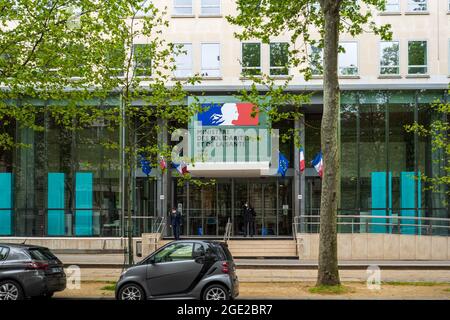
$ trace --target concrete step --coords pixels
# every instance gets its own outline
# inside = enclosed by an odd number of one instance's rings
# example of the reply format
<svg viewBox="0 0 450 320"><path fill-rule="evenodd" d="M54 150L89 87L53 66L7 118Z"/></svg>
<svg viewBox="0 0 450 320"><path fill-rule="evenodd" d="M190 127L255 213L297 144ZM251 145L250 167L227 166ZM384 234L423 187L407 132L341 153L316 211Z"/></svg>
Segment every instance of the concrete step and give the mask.
<svg viewBox="0 0 450 320"><path fill-rule="evenodd" d="M233 257L259 258L264 257L278 257L293 258L298 257L297 250L297 246L295 240L291 239L256 239L254 240L246 238L248 239L230 240L227 242ZM168 239L159 240L158 247L160 247L173 240Z"/></svg>

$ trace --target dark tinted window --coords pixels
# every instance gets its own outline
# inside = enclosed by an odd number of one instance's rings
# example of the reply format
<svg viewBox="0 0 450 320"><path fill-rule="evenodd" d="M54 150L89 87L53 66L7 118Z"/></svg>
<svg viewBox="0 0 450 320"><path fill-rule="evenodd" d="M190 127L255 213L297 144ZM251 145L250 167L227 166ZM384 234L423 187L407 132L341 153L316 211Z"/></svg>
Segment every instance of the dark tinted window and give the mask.
<svg viewBox="0 0 450 320"><path fill-rule="evenodd" d="M6 258L8 255L9 249L6 247L0 247L0 260L2 260L6 259Z"/></svg>
<svg viewBox="0 0 450 320"><path fill-rule="evenodd" d="M199 257L204 256L206 251L204 245L200 243L195 243L193 255L195 259L196 258Z"/></svg>
<svg viewBox="0 0 450 320"><path fill-rule="evenodd" d="M37 260L54 260L58 259L49 251L51 250L40 248L31 248L27 250L32 258L32 259Z"/></svg>
<svg viewBox="0 0 450 320"><path fill-rule="evenodd" d="M232 254L231 253L228 248L228 246L224 244L220 244L220 246L224 253L226 257L226 260L233 260Z"/></svg>

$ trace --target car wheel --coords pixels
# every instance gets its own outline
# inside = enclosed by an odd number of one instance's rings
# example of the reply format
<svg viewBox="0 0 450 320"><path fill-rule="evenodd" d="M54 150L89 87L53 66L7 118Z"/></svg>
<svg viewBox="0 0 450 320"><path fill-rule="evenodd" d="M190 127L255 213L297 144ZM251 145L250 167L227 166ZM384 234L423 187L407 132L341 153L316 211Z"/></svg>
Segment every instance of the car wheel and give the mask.
<svg viewBox="0 0 450 320"><path fill-rule="evenodd" d="M208 286L205 290L203 294L203 300L228 300L230 299L228 291L224 286L218 284L215 284Z"/></svg>
<svg viewBox="0 0 450 320"><path fill-rule="evenodd" d="M119 292L118 297L119 300L143 300L145 299L145 295L143 290L139 285L132 283L131 284L127 284L122 287Z"/></svg>
<svg viewBox="0 0 450 320"><path fill-rule="evenodd" d="M0 300L23 300L24 297L22 289L15 281L9 280L5 280L7 281L1 281L0 284Z"/></svg>

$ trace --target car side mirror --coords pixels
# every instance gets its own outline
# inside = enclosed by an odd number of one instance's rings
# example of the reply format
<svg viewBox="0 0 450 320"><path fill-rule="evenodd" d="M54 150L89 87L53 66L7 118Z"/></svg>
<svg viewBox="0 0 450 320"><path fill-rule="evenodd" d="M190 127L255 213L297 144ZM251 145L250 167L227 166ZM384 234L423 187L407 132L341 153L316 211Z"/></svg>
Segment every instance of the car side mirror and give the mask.
<svg viewBox="0 0 450 320"><path fill-rule="evenodd" d="M200 255L202 256L198 256L194 258L195 262L200 263L204 263L206 259L205 260L205 255Z"/></svg>

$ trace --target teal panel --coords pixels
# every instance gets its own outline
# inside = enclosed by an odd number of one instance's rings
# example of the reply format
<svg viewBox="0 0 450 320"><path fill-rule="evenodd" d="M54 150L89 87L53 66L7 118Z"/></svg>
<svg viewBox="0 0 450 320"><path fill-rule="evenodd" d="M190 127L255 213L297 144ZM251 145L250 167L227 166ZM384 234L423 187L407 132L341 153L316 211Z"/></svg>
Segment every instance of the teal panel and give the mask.
<svg viewBox="0 0 450 320"><path fill-rule="evenodd" d="M12 173L0 173L0 235L12 235Z"/></svg>
<svg viewBox="0 0 450 320"><path fill-rule="evenodd" d="M386 197L390 197L388 199L389 203L388 204L390 209L392 206L392 175L390 172L389 175L388 187L389 189L387 193L386 186L386 172L371 172L371 190L372 206L372 216L382 216L391 215L391 210L386 211ZM391 232L391 227L387 228L386 223L388 222L386 218L372 218L371 221L370 232L375 233L384 233Z"/></svg>
<svg viewBox="0 0 450 320"><path fill-rule="evenodd" d="M93 174L88 172L77 172L75 177L76 181L75 194L75 236L92 236L93 230L93 210L92 212L93 204Z"/></svg>
<svg viewBox="0 0 450 320"><path fill-rule="evenodd" d="M421 196L420 185L420 180L417 180L416 176L414 172L401 172L400 180L401 188L401 197L400 201L401 207L401 217L416 217L415 202L415 186L418 182L418 193L417 197L418 201L418 208L420 208L420 200ZM418 221L414 219L402 219L401 234L416 234L418 230L415 226L407 226L418 224Z"/></svg>
<svg viewBox="0 0 450 320"><path fill-rule="evenodd" d="M65 235L65 215L64 208L65 204L64 193L64 183L65 177L64 173L48 173L48 205L48 213L47 232L49 236L56 236Z"/></svg>

